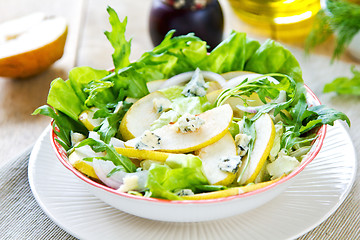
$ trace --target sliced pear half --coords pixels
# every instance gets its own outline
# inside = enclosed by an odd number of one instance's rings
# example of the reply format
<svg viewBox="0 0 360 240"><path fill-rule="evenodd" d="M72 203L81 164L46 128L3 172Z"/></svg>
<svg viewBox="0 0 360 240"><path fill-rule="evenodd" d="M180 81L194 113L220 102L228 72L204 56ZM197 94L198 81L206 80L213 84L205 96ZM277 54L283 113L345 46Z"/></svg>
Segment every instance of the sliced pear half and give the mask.
<svg viewBox="0 0 360 240"><path fill-rule="evenodd" d="M240 168L239 173L241 174L239 183L242 185L254 182L256 178L266 162L274 142L275 134L275 128L272 120L269 114L263 114L254 122L255 126L256 136L253 149L250 155L246 155L243 160Z"/></svg>
<svg viewBox="0 0 360 240"><path fill-rule="evenodd" d="M280 180L281 178L265 182L255 184L251 184L246 186L240 187L236 187L230 188L223 190L205 193L203 193L192 195L186 196L182 196L183 199L188 200L200 200L213 199L226 197L233 196L249 192L254 191L258 189L263 188L272 184Z"/></svg>
<svg viewBox="0 0 360 240"><path fill-rule="evenodd" d="M210 184L217 185L223 185L227 186L233 182L237 174L222 171L219 167L220 162L223 157L231 157L236 156L237 152L236 153L236 148L235 141L229 131L227 134L218 141L206 147L199 150L198 155L202 161L202 167L204 175L206 176Z"/></svg>
<svg viewBox="0 0 360 240"><path fill-rule="evenodd" d="M150 129L151 125L159 116L159 114L154 107L153 100L157 98L163 98L168 99L160 92L156 91L151 93L137 101L133 104L124 116L121 122L119 130L124 140L128 140L142 135L145 130Z"/></svg>
<svg viewBox="0 0 360 240"><path fill-rule="evenodd" d="M95 113L98 109L96 108L91 108L86 110L85 110L79 115L79 119L89 131L93 131L93 129L101 124L104 119L100 118L95 119L93 118Z"/></svg>
<svg viewBox="0 0 360 240"><path fill-rule="evenodd" d="M0 76L18 78L25 78L40 73L46 69L63 55L67 34L67 24L65 18L59 17L48 17L43 13L35 13L15 19L0 24Z"/></svg>
<svg viewBox="0 0 360 240"><path fill-rule="evenodd" d="M147 83L147 87L150 93L154 92L160 89L161 89L161 87L165 81L164 79L159 79L161 80L155 80L148 82Z"/></svg>
<svg viewBox="0 0 360 240"><path fill-rule="evenodd" d="M161 139L160 145L154 150L160 150L165 152L182 153L186 153L194 151L207 146L219 140L228 132L228 128L232 120L233 112L230 106L228 104L212 109L198 115L205 123L197 130L193 132L189 132L185 133L181 132L175 124L169 124L157 129L152 132ZM125 146L134 148L136 144L140 141L140 137L138 137L125 142Z"/></svg>

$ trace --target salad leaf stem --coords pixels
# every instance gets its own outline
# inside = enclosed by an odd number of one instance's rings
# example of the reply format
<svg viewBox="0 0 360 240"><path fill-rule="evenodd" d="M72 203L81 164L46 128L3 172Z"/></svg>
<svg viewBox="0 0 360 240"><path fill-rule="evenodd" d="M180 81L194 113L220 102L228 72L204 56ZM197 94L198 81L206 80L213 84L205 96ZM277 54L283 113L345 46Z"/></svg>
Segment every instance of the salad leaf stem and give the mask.
<svg viewBox="0 0 360 240"><path fill-rule="evenodd" d="M129 158L117 153L115 149L112 145L104 143L103 141L96 140L91 138L87 138L74 147L77 148L88 145L96 152L106 152L106 156L105 157L101 157L101 159L106 160L112 161L113 162L115 166L119 166L124 169L124 171L129 173L134 172L136 171L136 167L135 165Z"/></svg>

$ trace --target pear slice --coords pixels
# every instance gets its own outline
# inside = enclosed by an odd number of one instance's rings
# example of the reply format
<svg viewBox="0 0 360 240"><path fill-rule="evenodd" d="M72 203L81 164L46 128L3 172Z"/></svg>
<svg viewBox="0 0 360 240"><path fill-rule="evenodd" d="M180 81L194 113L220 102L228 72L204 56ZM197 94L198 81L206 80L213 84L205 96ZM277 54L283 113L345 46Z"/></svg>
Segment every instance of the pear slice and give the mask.
<svg viewBox="0 0 360 240"><path fill-rule="evenodd" d="M157 91L151 93L137 101L133 104L124 116L121 122L119 130L124 140L128 140L142 135L145 130L150 129L151 125L159 116L159 114L154 107L153 100L157 98L161 99L162 98L167 99L161 92Z"/></svg>
<svg viewBox="0 0 360 240"><path fill-rule="evenodd" d="M235 141L229 131L227 134L218 141L201 149L197 152L198 156L202 159L202 169L204 174L207 178L210 184L217 185L223 185L227 186L233 182L236 176L236 173L225 172L220 170L219 166L220 162L223 157L231 157L236 156L237 152L236 153L236 148Z"/></svg>
<svg viewBox="0 0 360 240"><path fill-rule="evenodd" d="M161 89L161 87L165 81L164 79L159 79L161 80L155 80L148 82L147 83L147 87L150 93L154 92Z"/></svg>
<svg viewBox="0 0 360 240"><path fill-rule="evenodd" d="M165 152L182 153L186 153L194 151L207 146L219 140L228 132L228 128L231 122L233 113L231 107L227 104L222 106L212 109L198 115L198 117L205 121L204 123L197 131L182 133L175 124L169 124L155 130L152 133L160 138L160 144L152 150L160 150ZM125 146L134 148L141 138L138 137L125 142Z"/></svg>
<svg viewBox="0 0 360 240"><path fill-rule="evenodd" d="M256 178L266 162L274 142L275 136L275 128L272 120L269 114L263 114L254 122L255 126L256 136L253 149L250 155L250 160L248 155L246 155L243 160L239 172L241 174L239 183L242 185L254 182Z"/></svg>
<svg viewBox="0 0 360 240"><path fill-rule="evenodd" d="M0 76L18 78L22 78L31 76L41 72L46 69L57 60L62 57L67 35L67 24L65 18L59 17L47 17L42 13L34 13L17 19L8 21L0 25Z"/></svg>
<svg viewBox="0 0 360 240"><path fill-rule="evenodd" d="M170 153L142 149L142 150L131 148L123 148L115 147L116 152L124 156L131 158L135 158L140 160L144 160L148 159L160 162L165 162L168 157L169 157Z"/></svg>
<svg viewBox="0 0 360 240"><path fill-rule="evenodd" d="M238 195L249 192L254 191L258 189L263 188L272 184L283 178L281 177L274 180L269 181L260 183L252 184L240 187L234 187L223 190L216 191L212 192L196 194L187 196L182 196L183 199L188 200L203 200L210 199L221 198Z"/></svg>
<svg viewBox="0 0 360 240"><path fill-rule="evenodd" d="M84 158L97 157L103 156L106 154L102 153L97 153L93 151L90 147L91 146L82 146L84 147L75 148L75 150L69 155L68 159L71 165L79 171L84 174L94 179L99 179L94 170L92 162L87 161L83 160Z"/></svg>
<svg viewBox="0 0 360 240"><path fill-rule="evenodd" d="M93 118L96 111L100 109L97 108L92 108L84 110L79 116L79 119L89 131L93 131L93 129L101 124L104 119L100 118L95 119Z"/></svg>

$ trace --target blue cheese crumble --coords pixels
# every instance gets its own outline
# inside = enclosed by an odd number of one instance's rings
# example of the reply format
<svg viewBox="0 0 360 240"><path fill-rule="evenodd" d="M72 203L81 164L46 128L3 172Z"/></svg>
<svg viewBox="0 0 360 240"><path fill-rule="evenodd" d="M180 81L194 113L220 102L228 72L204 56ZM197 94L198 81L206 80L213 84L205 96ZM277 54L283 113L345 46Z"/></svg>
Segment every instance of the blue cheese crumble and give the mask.
<svg viewBox="0 0 360 240"><path fill-rule="evenodd" d="M284 150L280 151L276 160L266 166L266 168L271 177L271 179L275 179L280 177L285 174L286 175L293 171L294 169L300 165L300 162L294 157L287 155Z"/></svg>
<svg viewBox="0 0 360 240"><path fill-rule="evenodd" d="M185 86L182 92L183 95L187 97L202 97L206 95L206 91L208 87L208 83L205 82L203 75L200 70L201 69L197 68L194 73L191 79Z"/></svg>
<svg viewBox="0 0 360 240"><path fill-rule="evenodd" d="M249 145L251 138L252 137L246 134L242 134L240 133L235 136L235 141L237 150L237 154L242 157L246 155L249 149Z"/></svg>
<svg viewBox="0 0 360 240"><path fill-rule="evenodd" d="M166 112L167 111L171 109L171 101L169 99L163 98L155 98L154 100L153 98L153 103L155 111L158 113Z"/></svg>
<svg viewBox="0 0 360 240"><path fill-rule="evenodd" d="M128 176L125 176L123 180L124 181L123 183L118 190L120 192L126 192L134 190L138 188L139 187L138 183L139 177L136 175L132 175Z"/></svg>
<svg viewBox="0 0 360 240"><path fill-rule="evenodd" d="M179 130L180 132L185 133L189 132L193 132L199 129L205 122L204 120L197 116L189 113L185 113L185 114L181 116L178 120L175 125Z"/></svg>
<svg viewBox="0 0 360 240"><path fill-rule="evenodd" d="M240 156L233 156L229 157L225 157L220 159L220 162L218 166L221 171L225 172L234 173L234 174L237 172L242 161Z"/></svg>
<svg viewBox="0 0 360 240"><path fill-rule="evenodd" d="M179 190L173 193L176 195L179 196L189 196L194 195L194 192L190 189L183 189Z"/></svg>
<svg viewBox="0 0 360 240"><path fill-rule="evenodd" d="M158 146L159 148L161 142L161 138L155 134L148 130L146 130L135 145L135 149L144 150L151 150L158 149Z"/></svg>

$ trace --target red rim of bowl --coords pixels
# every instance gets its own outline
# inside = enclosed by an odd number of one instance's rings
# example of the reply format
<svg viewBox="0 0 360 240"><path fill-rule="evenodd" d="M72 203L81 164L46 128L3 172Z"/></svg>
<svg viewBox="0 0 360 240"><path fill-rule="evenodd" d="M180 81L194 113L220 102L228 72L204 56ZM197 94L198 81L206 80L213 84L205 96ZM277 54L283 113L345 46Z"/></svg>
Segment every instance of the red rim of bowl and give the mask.
<svg viewBox="0 0 360 240"><path fill-rule="evenodd" d="M60 144L55 140L57 137L53 129L50 135L51 140L51 144L55 151L57 157L63 165L79 178L94 187L99 188L108 192L113 193L122 197L133 199L146 201L158 203L171 204L193 204L216 203L230 201L234 199L244 198L250 196L255 195L258 193L264 192L277 186L289 180L294 177L298 174L314 159L321 149L326 134L326 130L327 126L323 124L320 128L317 133L318 138L314 141L315 149L313 150L311 149L307 156L301 163L299 167L294 170L289 174L281 179L269 185L259 189L245 193L240 194L232 196L211 199L197 200L170 200L147 197L140 196L119 192L116 190L92 180L80 172L71 165L66 154L66 152ZM316 105L321 105L320 101L312 91L305 85L307 92L312 98L312 99Z"/></svg>

